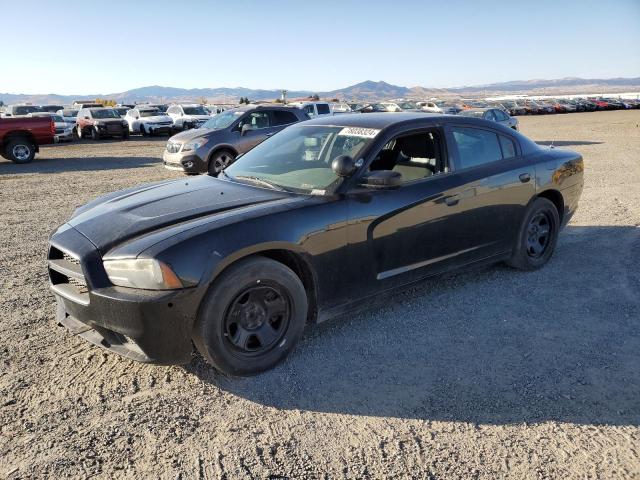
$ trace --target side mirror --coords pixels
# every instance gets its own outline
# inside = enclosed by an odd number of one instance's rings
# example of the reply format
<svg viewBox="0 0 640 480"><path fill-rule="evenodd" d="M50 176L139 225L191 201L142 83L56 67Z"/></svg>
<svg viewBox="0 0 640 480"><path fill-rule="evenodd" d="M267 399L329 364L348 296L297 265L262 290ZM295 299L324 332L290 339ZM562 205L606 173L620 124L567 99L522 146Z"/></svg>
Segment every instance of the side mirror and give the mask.
<svg viewBox="0 0 640 480"><path fill-rule="evenodd" d="M241 136L244 136L247 132L255 130L255 128L253 125L249 124L243 124L241 128Z"/></svg>
<svg viewBox="0 0 640 480"><path fill-rule="evenodd" d="M340 177L349 177L355 172L356 168L355 162L351 156L345 155L340 155L333 160L331 166L334 173Z"/></svg>
<svg viewBox="0 0 640 480"><path fill-rule="evenodd" d="M378 189L392 189L400 187L401 183L401 174L398 172L390 170L377 170L371 172L361 180L360 185L367 188Z"/></svg>

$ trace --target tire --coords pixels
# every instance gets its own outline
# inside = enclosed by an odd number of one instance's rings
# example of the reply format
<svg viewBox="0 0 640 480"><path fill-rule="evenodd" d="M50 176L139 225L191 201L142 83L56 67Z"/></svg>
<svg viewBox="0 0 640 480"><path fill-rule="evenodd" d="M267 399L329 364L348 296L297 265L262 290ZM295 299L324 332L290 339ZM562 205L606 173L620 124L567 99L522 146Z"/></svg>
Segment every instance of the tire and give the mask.
<svg viewBox="0 0 640 480"><path fill-rule="evenodd" d="M208 363L224 374L241 376L252 375L274 367L290 352L301 337L306 322L308 303L306 293L301 281L293 271L281 263L264 257L256 256L241 260L230 267L214 282L200 305L194 330L193 341Z"/></svg>
<svg viewBox="0 0 640 480"><path fill-rule="evenodd" d="M79 129L76 127L74 127L73 130L73 138L77 140L81 139L80 138Z"/></svg>
<svg viewBox="0 0 640 480"><path fill-rule="evenodd" d="M32 141L25 137L19 137L9 141L9 142L5 148L5 153L7 158L17 164L23 164L31 162L34 159L36 151L36 146Z"/></svg>
<svg viewBox="0 0 640 480"><path fill-rule="evenodd" d="M548 199L538 197L529 205L519 230L512 256L507 262L509 266L522 270L537 270L546 264L553 254L557 243L560 226L559 212L554 204Z"/></svg>
<svg viewBox="0 0 640 480"><path fill-rule="evenodd" d="M94 140L100 140L101 138L101 137L98 131L94 126L92 129L91 127L91 138Z"/></svg>
<svg viewBox="0 0 640 480"><path fill-rule="evenodd" d="M141 135L146 137L148 134L143 124L140 124L140 131Z"/></svg>
<svg viewBox="0 0 640 480"><path fill-rule="evenodd" d="M235 161L236 156L231 152L227 150L220 150L222 151L215 152L210 158L208 166L208 173L212 176L217 176L222 170Z"/></svg>

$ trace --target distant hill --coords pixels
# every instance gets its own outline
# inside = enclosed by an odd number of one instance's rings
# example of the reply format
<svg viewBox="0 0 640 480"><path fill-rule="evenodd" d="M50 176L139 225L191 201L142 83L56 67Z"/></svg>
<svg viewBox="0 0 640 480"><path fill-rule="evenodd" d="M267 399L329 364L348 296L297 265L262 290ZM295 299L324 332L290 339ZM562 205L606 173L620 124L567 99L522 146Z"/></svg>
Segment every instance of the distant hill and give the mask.
<svg viewBox="0 0 640 480"><path fill-rule="evenodd" d="M383 81L366 81L340 89L324 92L317 92L308 90L288 91L288 98L303 98L317 93L321 98L333 98L370 101L400 98L421 98L457 96L483 96L501 94L550 94L593 93L597 92L608 93L627 91L640 91L640 77L632 78L588 79L568 77L554 80L522 80L481 85L445 88L432 88L417 86L411 88L389 84ZM32 94L18 94L0 93L0 100L6 104L25 102L36 104L69 104L76 100L102 98L113 99L122 103L145 102L182 102L206 100L213 103L236 103L240 97L246 97L253 101L262 100L272 100L280 97L280 90L254 89L239 87L202 88L190 89L160 86L146 86L119 93L84 95Z"/></svg>

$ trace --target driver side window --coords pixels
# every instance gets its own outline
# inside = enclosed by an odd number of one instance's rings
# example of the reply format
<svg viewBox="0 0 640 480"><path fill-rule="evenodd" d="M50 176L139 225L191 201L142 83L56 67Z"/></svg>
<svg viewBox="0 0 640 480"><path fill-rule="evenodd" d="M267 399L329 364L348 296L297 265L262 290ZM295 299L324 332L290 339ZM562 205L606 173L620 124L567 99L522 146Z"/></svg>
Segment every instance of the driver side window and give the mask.
<svg viewBox="0 0 640 480"><path fill-rule="evenodd" d="M387 143L378 154L370 166L370 170L391 170L401 174L402 183L423 179L447 171L446 165L441 147L441 136L437 130L429 130L427 131L396 137Z"/></svg>
<svg viewBox="0 0 640 480"><path fill-rule="evenodd" d="M270 125L269 116L268 112L264 111L257 111L249 114L242 119L239 125L240 129L245 125L251 125L255 130L264 128L268 128Z"/></svg>

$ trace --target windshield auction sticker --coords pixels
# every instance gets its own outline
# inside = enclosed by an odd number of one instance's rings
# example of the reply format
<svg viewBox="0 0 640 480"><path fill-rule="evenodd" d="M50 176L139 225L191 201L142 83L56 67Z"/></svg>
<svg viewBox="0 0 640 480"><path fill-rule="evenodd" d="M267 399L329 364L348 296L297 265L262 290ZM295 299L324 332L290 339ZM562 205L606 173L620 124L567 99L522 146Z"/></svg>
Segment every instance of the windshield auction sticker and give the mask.
<svg viewBox="0 0 640 480"><path fill-rule="evenodd" d="M354 127L345 127L337 134L340 136L351 136L369 138L373 138L379 133L379 129L364 128Z"/></svg>

